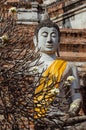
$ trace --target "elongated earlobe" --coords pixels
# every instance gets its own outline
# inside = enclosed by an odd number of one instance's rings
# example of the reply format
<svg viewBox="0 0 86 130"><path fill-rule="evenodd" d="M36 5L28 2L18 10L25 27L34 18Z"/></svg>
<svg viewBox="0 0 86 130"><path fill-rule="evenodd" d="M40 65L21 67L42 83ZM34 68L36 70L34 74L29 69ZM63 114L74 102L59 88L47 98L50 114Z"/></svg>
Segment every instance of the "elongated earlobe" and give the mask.
<svg viewBox="0 0 86 130"><path fill-rule="evenodd" d="M38 46L37 37L35 36L34 35L33 40L35 48L36 53L38 50Z"/></svg>
<svg viewBox="0 0 86 130"><path fill-rule="evenodd" d="M36 48L37 45L37 39L35 35L33 38L33 41Z"/></svg>
<svg viewBox="0 0 86 130"><path fill-rule="evenodd" d="M59 54L60 50L59 46L58 45L57 52L57 56L60 57L60 52Z"/></svg>

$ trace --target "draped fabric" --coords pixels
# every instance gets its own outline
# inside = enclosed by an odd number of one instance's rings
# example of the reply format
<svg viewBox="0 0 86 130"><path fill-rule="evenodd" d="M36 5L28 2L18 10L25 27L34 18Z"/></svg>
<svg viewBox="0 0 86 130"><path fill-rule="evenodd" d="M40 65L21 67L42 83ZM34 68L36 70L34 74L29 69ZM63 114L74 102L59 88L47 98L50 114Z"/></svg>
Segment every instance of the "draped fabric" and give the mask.
<svg viewBox="0 0 86 130"><path fill-rule="evenodd" d="M47 109L48 111L49 106L54 99L55 99L56 95L56 93L52 93L54 92L52 90L59 87L58 82L62 81L61 80L61 77L66 67L67 63L66 61L62 60L55 60L47 69L43 74L41 79L40 82L39 86L35 89L34 102L34 118L38 118L45 117L46 115Z"/></svg>

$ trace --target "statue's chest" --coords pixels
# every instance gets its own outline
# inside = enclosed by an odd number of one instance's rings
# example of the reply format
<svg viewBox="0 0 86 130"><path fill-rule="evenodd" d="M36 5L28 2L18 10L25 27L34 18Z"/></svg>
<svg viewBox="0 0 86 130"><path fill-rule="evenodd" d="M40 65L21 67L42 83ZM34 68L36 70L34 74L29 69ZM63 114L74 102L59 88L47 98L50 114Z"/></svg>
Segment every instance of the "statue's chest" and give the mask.
<svg viewBox="0 0 86 130"><path fill-rule="evenodd" d="M39 66L37 67L38 69L39 74L40 73L44 71L50 66L52 62L50 61L51 62L47 61L49 62L40 62Z"/></svg>

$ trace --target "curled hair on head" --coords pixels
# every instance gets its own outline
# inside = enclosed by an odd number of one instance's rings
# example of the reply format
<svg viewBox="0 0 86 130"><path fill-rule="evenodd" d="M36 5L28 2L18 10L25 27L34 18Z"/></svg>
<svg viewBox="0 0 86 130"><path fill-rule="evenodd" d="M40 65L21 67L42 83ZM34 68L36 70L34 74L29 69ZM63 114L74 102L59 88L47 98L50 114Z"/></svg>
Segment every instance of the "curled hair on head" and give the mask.
<svg viewBox="0 0 86 130"><path fill-rule="evenodd" d="M35 30L34 34L38 40L38 34L39 30L43 27L53 27L57 29L58 33L58 38L59 36L58 42L60 42L60 32L59 28L57 24L48 19L49 20L44 20L38 24Z"/></svg>

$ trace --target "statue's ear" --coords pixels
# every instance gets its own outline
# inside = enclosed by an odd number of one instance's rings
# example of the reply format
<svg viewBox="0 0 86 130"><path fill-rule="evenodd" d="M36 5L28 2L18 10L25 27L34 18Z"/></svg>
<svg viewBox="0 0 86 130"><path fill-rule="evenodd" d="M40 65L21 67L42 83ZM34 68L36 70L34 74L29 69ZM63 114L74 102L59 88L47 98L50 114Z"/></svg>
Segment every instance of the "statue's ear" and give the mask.
<svg viewBox="0 0 86 130"><path fill-rule="evenodd" d="M37 47L37 37L35 36L34 35L33 40L35 47Z"/></svg>
<svg viewBox="0 0 86 130"><path fill-rule="evenodd" d="M60 52L59 54L60 50L59 46L58 45L57 52L58 57L60 57Z"/></svg>
<svg viewBox="0 0 86 130"><path fill-rule="evenodd" d="M35 36L34 35L33 40L36 52L37 50L38 52L38 46L37 37Z"/></svg>

